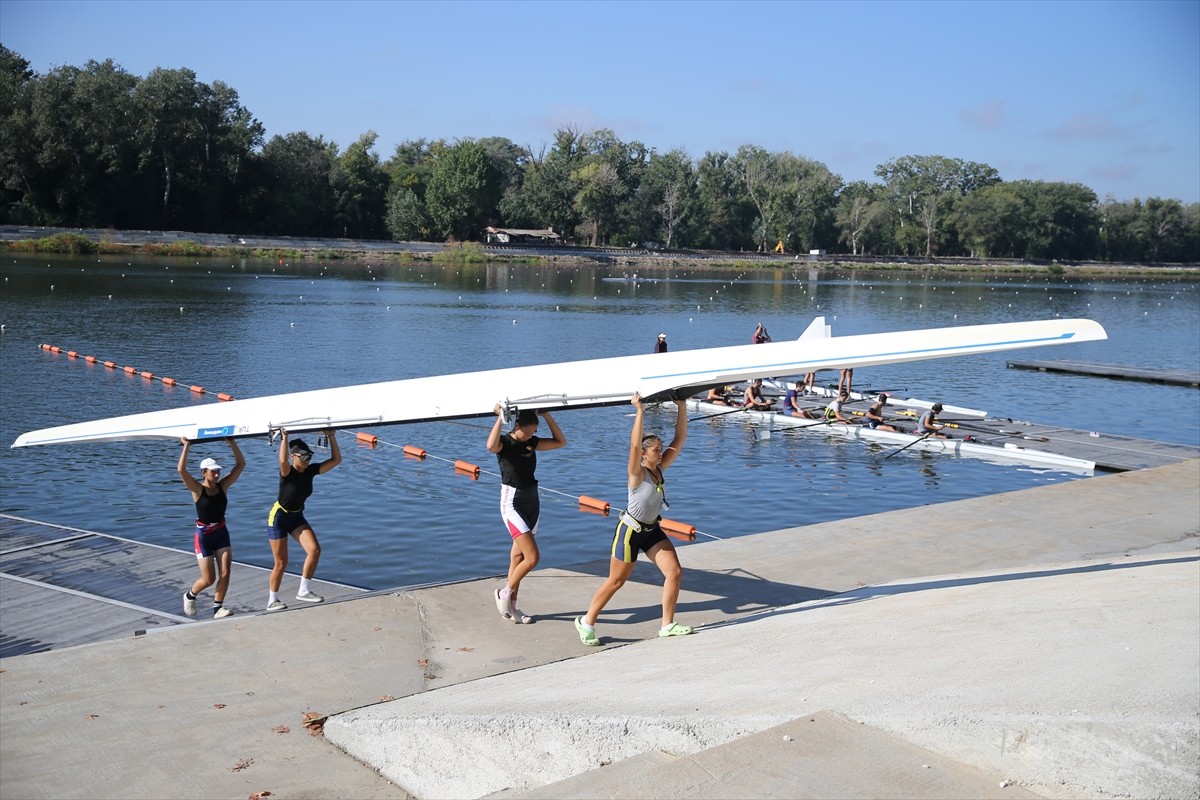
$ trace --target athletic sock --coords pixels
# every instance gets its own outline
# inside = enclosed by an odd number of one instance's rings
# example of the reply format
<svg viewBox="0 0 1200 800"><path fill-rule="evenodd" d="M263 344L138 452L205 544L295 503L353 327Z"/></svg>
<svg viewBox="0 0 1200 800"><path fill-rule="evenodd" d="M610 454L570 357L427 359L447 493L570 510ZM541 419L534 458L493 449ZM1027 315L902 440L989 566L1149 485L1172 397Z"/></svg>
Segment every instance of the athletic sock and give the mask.
<svg viewBox="0 0 1200 800"><path fill-rule="evenodd" d="M309 593L309 579L301 578L299 587L297 595L304 595Z"/></svg>
<svg viewBox="0 0 1200 800"><path fill-rule="evenodd" d="M214 617L220 610L223 606L223 601L214 601L213 608Z"/></svg>
<svg viewBox="0 0 1200 800"><path fill-rule="evenodd" d="M580 626L587 630L595 631L594 625L590 625L585 621L584 617L579 617L579 622Z"/></svg>
<svg viewBox="0 0 1200 800"><path fill-rule="evenodd" d="M191 590L187 590L186 595L187 599L193 601L197 599L197 595L195 595Z"/></svg>
<svg viewBox="0 0 1200 800"><path fill-rule="evenodd" d="M507 585L499 591L499 595L501 599L507 599L511 597L512 593L511 589Z"/></svg>
<svg viewBox="0 0 1200 800"><path fill-rule="evenodd" d="M665 625L660 628L660 632L665 631L672 627L675 624L673 620L672 622Z"/></svg>
<svg viewBox="0 0 1200 800"><path fill-rule="evenodd" d="M274 591L269 591L268 605L279 600L278 596L278 592Z"/></svg>

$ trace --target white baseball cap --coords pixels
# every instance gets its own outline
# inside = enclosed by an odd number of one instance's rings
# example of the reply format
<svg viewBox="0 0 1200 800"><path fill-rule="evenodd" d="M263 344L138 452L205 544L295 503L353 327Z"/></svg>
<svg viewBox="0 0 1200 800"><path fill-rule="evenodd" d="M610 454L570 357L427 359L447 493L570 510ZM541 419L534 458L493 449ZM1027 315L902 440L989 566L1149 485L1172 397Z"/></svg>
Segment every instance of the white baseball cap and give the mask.
<svg viewBox="0 0 1200 800"><path fill-rule="evenodd" d="M663 339L667 338L665 333L660 333L659 335L658 333L658 338Z"/></svg>
<svg viewBox="0 0 1200 800"><path fill-rule="evenodd" d="M203 471L211 470L218 471L222 470L221 466L214 458L205 458L200 464L200 469Z"/></svg>

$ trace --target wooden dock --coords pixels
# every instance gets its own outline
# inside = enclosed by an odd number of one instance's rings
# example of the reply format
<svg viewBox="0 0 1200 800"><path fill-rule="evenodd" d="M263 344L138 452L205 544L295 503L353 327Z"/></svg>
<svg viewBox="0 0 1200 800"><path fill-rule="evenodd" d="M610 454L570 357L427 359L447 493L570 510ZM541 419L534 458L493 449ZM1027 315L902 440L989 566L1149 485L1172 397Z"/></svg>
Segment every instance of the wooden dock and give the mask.
<svg viewBox="0 0 1200 800"><path fill-rule="evenodd" d="M85 530L44 523L0 513L0 658L143 634L153 630L184 623L225 623L211 618L212 588L201 596L197 618L184 616L181 596L199 576L194 553ZM269 569L235 562L226 605L238 614L263 613ZM365 589L342 584L313 580L313 589L328 601L361 594ZM284 579L282 590L294 592L298 579L290 572ZM284 595L290 611L303 604L291 602L291 595Z"/></svg>
<svg viewBox="0 0 1200 800"><path fill-rule="evenodd" d="M1083 362L1051 360L1037 360L1033 361L1007 361L1008 368L1052 372L1174 385L1195 387L1200 388L1200 372L1178 369L1151 368Z"/></svg>

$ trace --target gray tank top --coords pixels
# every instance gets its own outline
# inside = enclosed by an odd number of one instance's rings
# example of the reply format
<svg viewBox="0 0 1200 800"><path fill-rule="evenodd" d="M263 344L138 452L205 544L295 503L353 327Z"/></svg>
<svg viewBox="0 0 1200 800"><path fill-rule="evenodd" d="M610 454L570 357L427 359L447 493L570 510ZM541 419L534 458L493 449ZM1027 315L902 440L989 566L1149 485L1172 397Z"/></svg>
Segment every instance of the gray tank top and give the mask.
<svg viewBox="0 0 1200 800"><path fill-rule="evenodd" d="M643 523L653 523L660 515L665 495L660 484L655 482L649 470L642 467L643 479L636 487L630 489L628 493L628 504L627 513L636 520Z"/></svg>

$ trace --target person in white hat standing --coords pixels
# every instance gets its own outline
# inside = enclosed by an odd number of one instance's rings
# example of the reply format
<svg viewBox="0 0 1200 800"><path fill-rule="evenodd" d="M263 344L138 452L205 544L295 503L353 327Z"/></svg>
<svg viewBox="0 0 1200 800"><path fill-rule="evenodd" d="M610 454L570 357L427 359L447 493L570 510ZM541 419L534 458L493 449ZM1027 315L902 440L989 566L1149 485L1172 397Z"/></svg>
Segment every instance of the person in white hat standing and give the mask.
<svg viewBox="0 0 1200 800"><path fill-rule="evenodd" d="M184 613L188 616L197 616L196 599L202 591L215 583L213 614L214 618L224 618L234 613L223 605L229 583L232 560L231 542L225 519L228 499L226 492L237 480L245 466L245 459L233 438L226 438L234 456L235 464L226 476L221 477L222 467L214 458L204 458L200 464L201 478L199 481L188 472L187 461L191 442L181 437L182 450L177 469L184 483L191 492L196 508L196 518L193 542L201 576L183 596Z"/></svg>
<svg viewBox="0 0 1200 800"><path fill-rule="evenodd" d="M667 338L665 333L660 333L658 336L654 352L659 353L664 353L668 351Z"/></svg>

